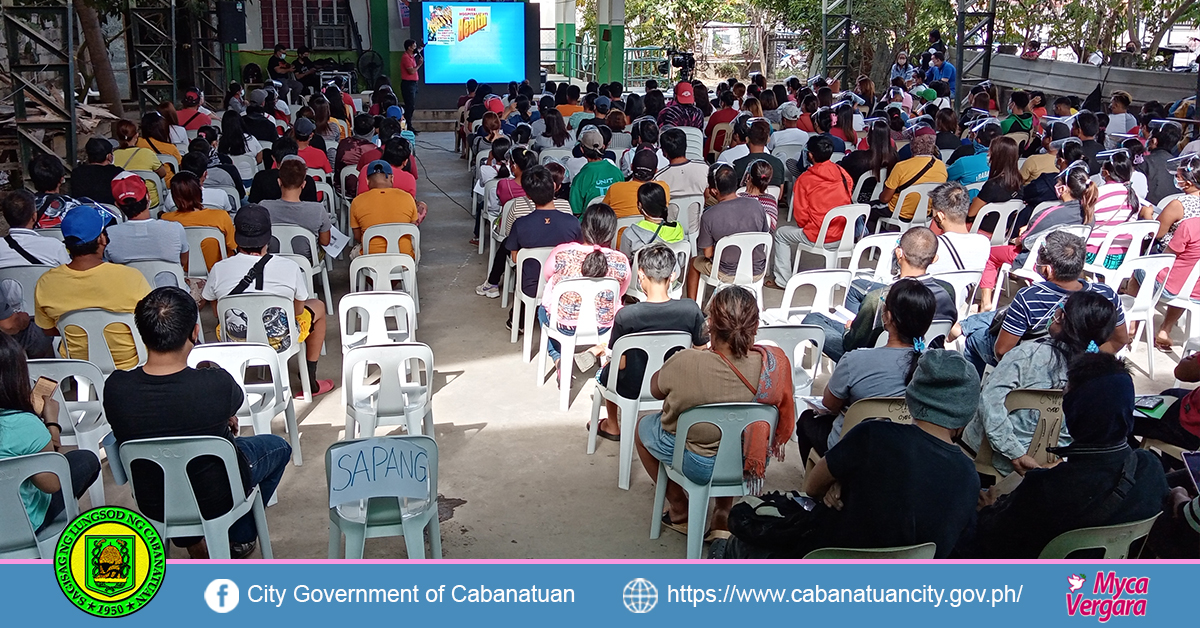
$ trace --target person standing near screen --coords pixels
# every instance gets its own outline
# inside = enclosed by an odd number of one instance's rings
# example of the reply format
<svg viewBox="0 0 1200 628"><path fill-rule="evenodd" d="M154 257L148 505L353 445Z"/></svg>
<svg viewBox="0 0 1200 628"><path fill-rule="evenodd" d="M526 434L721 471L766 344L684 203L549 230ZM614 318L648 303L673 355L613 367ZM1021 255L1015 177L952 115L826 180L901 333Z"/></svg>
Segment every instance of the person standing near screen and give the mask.
<svg viewBox="0 0 1200 628"><path fill-rule="evenodd" d="M416 41L409 39L404 42L404 51L401 62L401 92L404 104L404 115L408 129L416 133L413 123L419 69L424 62L418 50Z"/></svg>

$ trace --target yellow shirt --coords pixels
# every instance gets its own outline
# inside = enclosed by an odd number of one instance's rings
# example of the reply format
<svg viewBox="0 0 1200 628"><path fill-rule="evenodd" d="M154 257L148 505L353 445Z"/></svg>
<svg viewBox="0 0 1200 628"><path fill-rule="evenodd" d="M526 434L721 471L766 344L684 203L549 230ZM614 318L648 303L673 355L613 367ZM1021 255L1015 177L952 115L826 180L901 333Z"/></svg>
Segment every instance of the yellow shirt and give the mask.
<svg viewBox="0 0 1200 628"><path fill-rule="evenodd" d="M1059 173L1056 164L1057 155L1045 154L1038 154L1028 158L1020 169L1023 184L1028 184L1042 175L1048 173Z"/></svg>
<svg viewBox="0 0 1200 628"><path fill-rule="evenodd" d="M147 171L152 172L156 171L163 166L157 155L153 150L142 147L132 147L115 150L113 163L125 170ZM148 195L151 205L156 205L159 201L159 195L154 182L147 181Z"/></svg>
<svg viewBox="0 0 1200 628"><path fill-rule="evenodd" d="M151 288L142 273L130 267L111 263L104 263L85 271L75 271L65 264L47 271L37 282L35 290L35 324L43 329L54 329L60 317L72 311L96 308L118 313L133 313L137 303L150 292ZM129 329L123 325L111 325L103 332L117 369L128 370L137 366L138 358L135 345ZM66 329L65 341L69 357L76 359L88 360L87 336L80 328L71 327Z"/></svg>
<svg viewBox="0 0 1200 628"><path fill-rule="evenodd" d="M608 188L604 200L614 211L617 218L621 218L639 215L637 193L644 181L631 180L623 182L614 183ZM667 194L667 199L669 204L669 186L661 181L653 181L661 186Z"/></svg>
<svg viewBox="0 0 1200 628"><path fill-rule="evenodd" d="M234 226L227 211L216 209L202 209L187 212L177 211L162 214L160 219L179 223L185 227L213 227L219 229L224 236L225 241L224 246L227 256L233 256L236 251L236 244L234 238ZM207 269L211 270L214 264L222 259L220 250L221 245L212 238L207 238L202 242L201 247Z"/></svg>
<svg viewBox="0 0 1200 628"><path fill-rule="evenodd" d="M144 137L140 137L136 146L147 148L152 150L158 155L165 155L173 157L177 163L181 162L182 156L174 144L160 142L158 141L151 141ZM174 167L171 165L167 165L167 174L164 184L169 185L174 173Z"/></svg>
<svg viewBox="0 0 1200 628"><path fill-rule="evenodd" d="M364 232L372 226L390 223L416 223L418 215L414 199L408 192L397 188L380 188L369 190L355 197L350 207L350 224L352 229L360 229ZM371 242L367 254L385 253L387 242L381 238L375 237ZM413 255L411 238L406 236L399 243L400 253Z"/></svg>
<svg viewBox="0 0 1200 628"><path fill-rule="evenodd" d="M923 154L898 162L890 172L885 182L885 187L894 190L907 183L915 177L929 162L929 157ZM939 159L935 158L932 166L918 179L908 185L914 185L922 183L943 183L947 181L947 171L944 163ZM906 199L905 204L901 211L900 216L903 220L911 221L920 199L915 195L909 195ZM893 211L902 193L898 191L889 202L889 210Z"/></svg>

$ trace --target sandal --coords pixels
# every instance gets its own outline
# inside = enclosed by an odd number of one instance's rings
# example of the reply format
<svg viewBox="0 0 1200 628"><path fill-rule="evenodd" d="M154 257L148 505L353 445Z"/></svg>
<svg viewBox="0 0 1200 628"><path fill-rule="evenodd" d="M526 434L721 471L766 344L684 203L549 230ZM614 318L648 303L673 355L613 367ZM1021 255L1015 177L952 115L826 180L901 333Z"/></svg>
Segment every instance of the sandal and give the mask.
<svg viewBox="0 0 1200 628"><path fill-rule="evenodd" d="M727 530L711 530L704 536L704 542L711 543L719 539L729 539L733 535Z"/></svg>
<svg viewBox="0 0 1200 628"><path fill-rule="evenodd" d="M597 428L597 435L604 439L616 442L620 442L620 435L607 432L599 426ZM590 433L591 425L589 421L585 426L585 427ZM602 426L603 419L600 420Z"/></svg>
<svg viewBox="0 0 1200 628"><path fill-rule="evenodd" d="M1169 342L1165 344L1161 344L1157 337L1154 341L1154 347L1161 352L1167 353L1171 353L1173 350L1173 343Z"/></svg>
<svg viewBox="0 0 1200 628"><path fill-rule="evenodd" d="M671 521L668 510L662 513L662 526L680 533L686 536L688 533L688 526L687 522L675 523Z"/></svg>
<svg viewBox="0 0 1200 628"><path fill-rule="evenodd" d="M326 394L332 391L335 387L334 381L331 379L325 379L315 381L316 387L311 393L314 398L318 396ZM294 398L298 399L302 399L304 394L302 389L298 388Z"/></svg>

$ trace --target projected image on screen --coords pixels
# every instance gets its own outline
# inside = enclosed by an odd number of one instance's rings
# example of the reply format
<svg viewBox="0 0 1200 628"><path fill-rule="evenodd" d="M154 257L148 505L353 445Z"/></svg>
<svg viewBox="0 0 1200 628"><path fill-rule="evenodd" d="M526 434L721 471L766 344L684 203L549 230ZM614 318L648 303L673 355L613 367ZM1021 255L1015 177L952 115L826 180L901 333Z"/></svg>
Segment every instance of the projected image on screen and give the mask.
<svg viewBox="0 0 1200 628"><path fill-rule="evenodd" d="M446 3L426 2L424 6L425 82L431 84L459 84L473 78L483 83L501 84L525 79L525 4L521 2L481 3Z"/></svg>

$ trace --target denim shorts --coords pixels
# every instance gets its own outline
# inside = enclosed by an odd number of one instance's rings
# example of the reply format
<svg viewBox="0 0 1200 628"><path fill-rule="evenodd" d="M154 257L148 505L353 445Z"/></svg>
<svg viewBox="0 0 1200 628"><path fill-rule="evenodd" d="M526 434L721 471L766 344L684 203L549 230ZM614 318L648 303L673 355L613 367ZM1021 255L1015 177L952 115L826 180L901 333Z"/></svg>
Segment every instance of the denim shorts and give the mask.
<svg viewBox="0 0 1200 628"><path fill-rule="evenodd" d="M1164 303L1176 299L1178 296L1165 289L1164 288L1158 302ZM1137 280L1141 284L1145 284L1146 276L1145 270L1138 269L1133 272L1133 278ZM1154 288L1156 291L1162 284L1155 279ZM1188 300L1195 303L1200 303L1200 300L1193 298L1189 298Z"/></svg>
<svg viewBox="0 0 1200 628"><path fill-rule="evenodd" d="M659 461L668 464L672 463L675 444L675 435L665 432L661 424L661 413L653 413L642 418L638 426L638 435L646 449ZM689 450L684 450L682 474L694 483L705 484L711 480L715 462L715 457L702 456Z"/></svg>

